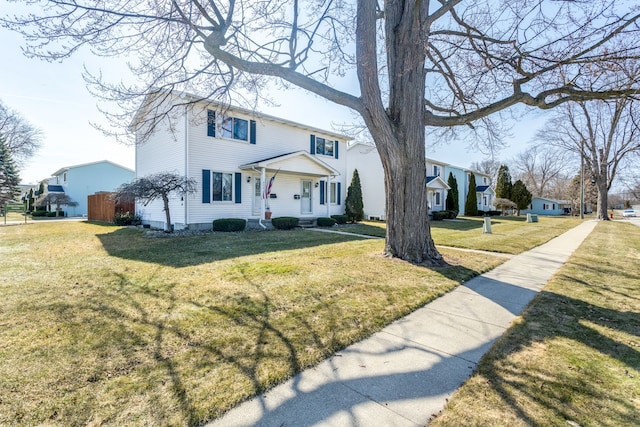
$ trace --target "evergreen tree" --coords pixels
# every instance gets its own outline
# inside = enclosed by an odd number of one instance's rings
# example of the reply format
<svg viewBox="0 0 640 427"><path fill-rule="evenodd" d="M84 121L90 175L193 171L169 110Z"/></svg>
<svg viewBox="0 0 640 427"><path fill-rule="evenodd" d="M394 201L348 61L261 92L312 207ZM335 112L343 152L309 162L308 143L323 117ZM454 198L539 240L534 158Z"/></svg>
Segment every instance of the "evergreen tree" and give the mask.
<svg viewBox="0 0 640 427"><path fill-rule="evenodd" d="M41 181L39 184L38 191L38 195L39 197L44 195L45 191L45 181Z"/></svg>
<svg viewBox="0 0 640 427"><path fill-rule="evenodd" d="M517 215L520 216L520 210L527 209L531 202L532 198L532 193L528 190L526 186L521 180L517 180L514 184L512 188L512 201L516 204L517 210Z"/></svg>
<svg viewBox="0 0 640 427"><path fill-rule="evenodd" d="M496 183L495 194L495 198L501 198L511 200L512 184L510 172L508 166L502 164L499 169Z"/></svg>
<svg viewBox="0 0 640 427"><path fill-rule="evenodd" d="M447 210L459 212L459 192L457 180L454 175L450 172L447 183L450 188L447 194L446 203L446 208Z"/></svg>
<svg viewBox="0 0 640 427"><path fill-rule="evenodd" d="M0 137L0 205L3 205L8 202L14 201L19 193L19 178L15 164L6 146L4 139Z"/></svg>
<svg viewBox="0 0 640 427"><path fill-rule="evenodd" d="M465 205L465 216L475 216L478 214L477 203L477 187L474 174L470 175L469 187Z"/></svg>
<svg viewBox="0 0 640 427"><path fill-rule="evenodd" d="M364 215L361 185L357 168L354 172L350 186L348 188L345 204L345 215L347 215L352 223L363 220Z"/></svg>

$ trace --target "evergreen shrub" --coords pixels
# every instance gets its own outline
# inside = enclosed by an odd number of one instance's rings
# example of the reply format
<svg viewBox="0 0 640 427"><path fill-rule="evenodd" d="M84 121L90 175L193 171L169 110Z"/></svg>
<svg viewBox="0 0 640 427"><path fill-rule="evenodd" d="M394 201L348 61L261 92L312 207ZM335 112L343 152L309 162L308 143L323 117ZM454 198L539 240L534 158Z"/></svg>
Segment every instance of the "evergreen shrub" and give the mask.
<svg viewBox="0 0 640 427"><path fill-rule="evenodd" d="M213 231L228 232L233 232L244 231L246 224L246 220L239 218L223 218L214 220L212 224L213 228Z"/></svg>
<svg viewBox="0 0 640 427"><path fill-rule="evenodd" d="M271 223L274 228L281 230L289 230L297 227L299 222L299 218L293 217L277 217L271 219Z"/></svg>
<svg viewBox="0 0 640 427"><path fill-rule="evenodd" d="M318 219L317 217L317 225L321 227L331 227L337 223L336 219L332 218L323 217L319 217Z"/></svg>
<svg viewBox="0 0 640 427"><path fill-rule="evenodd" d="M347 215L331 215L331 218L335 219L336 223L339 224L345 224L347 223L349 218L348 217Z"/></svg>

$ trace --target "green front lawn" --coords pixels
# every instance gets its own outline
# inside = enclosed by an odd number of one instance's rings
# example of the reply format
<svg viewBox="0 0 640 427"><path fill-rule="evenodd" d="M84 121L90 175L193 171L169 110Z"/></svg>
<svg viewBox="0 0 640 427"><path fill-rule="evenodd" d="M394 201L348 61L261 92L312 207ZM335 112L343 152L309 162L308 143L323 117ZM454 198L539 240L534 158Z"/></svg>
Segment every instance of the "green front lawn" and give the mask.
<svg viewBox="0 0 640 427"><path fill-rule="evenodd" d="M447 426L636 426L640 425L640 227L625 223L601 222L515 323L482 360L477 371L450 400L445 411L431 425L436 427Z"/></svg>
<svg viewBox="0 0 640 427"><path fill-rule="evenodd" d="M212 419L242 401L286 379L349 344L356 342L448 291L460 283L499 264L504 259L482 254L442 251L451 268L428 269L380 256L384 242L351 236L303 231L253 232L169 238L147 238L142 230L78 222L50 222L0 228L0 419L0 425L193 425Z"/></svg>
<svg viewBox="0 0 640 427"><path fill-rule="evenodd" d="M483 234L482 231L484 219L479 217L460 217L454 220L430 221L432 236L437 245L482 250L512 254L517 254L538 246L546 242L579 224L581 220L576 217L549 217L539 216L539 223L526 223L526 216L519 217L492 217L492 234ZM385 237L386 227L384 222L363 221L357 224L348 224L341 226L339 230L353 233L381 237Z"/></svg>

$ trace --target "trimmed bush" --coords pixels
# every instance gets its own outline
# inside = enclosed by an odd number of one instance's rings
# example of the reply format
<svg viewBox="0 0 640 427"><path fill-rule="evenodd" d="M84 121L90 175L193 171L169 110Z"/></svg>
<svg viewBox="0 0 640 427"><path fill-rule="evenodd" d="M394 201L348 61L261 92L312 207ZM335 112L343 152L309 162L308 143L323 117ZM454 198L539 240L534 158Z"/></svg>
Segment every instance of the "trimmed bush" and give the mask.
<svg viewBox="0 0 640 427"><path fill-rule="evenodd" d="M234 232L243 231L246 226L246 220L238 218L223 218L214 220L212 224L213 227L213 231L228 232Z"/></svg>
<svg viewBox="0 0 640 427"><path fill-rule="evenodd" d="M270 219L274 228L281 230L289 230L297 227L299 222L299 218L293 217L278 217Z"/></svg>
<svg viewBox="0 0 640 427"><path fill-rule="evenodd" d="M53 211L55 212L46 212L46 217L55 217L57 216L57 212Z"/></svg>
<svg viewBox="0 0 640 427"><path fill-rule="evenodd" d="M458 215L458 211L454 210L449 210L449 219L455 219Z"/></svg>
<svg viewBox="0 0 640 427"><path fill-rule="evenodd" d="M47 212L44 210L34 210L31 215L34 217L46 217L48 212Z"/></svg>
<svg viewBox="0 0 640 427"><path fill-rule="evenodd" d="M348 218L349 219L347 215L331 215L331 218L335 220L337 224L345 224L348 222Z"/></svg>
<svg viewBox="0 0 640 427"><path fill-rule="evenodd" d="M141 223L141 217L132 213L128 211L126 212L115 213L113 220L114 224L119 226L140 225Z"/></svg>
<svg viewBox="0 0 640 427"><path fill-rule="evenodd" d="M449 217L449 211L434 211L436 212L432 212L432 214L433 220L437 221L450 218Z"/></svg>
<svg viewBox="0 0 640 427"><path fill-rule="evenodd" d="M318 217L320 218L317 218L317 225L321 227L331 227L336 224L337 220L333 218L322 217Z"/></svg>

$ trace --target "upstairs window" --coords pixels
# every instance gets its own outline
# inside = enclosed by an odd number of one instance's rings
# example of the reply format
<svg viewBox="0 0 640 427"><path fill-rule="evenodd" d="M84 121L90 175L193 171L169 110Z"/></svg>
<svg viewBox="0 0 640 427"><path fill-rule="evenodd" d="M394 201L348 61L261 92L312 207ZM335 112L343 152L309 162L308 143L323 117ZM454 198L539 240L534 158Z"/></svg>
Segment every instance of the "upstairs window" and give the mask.
<svg viewBox="0 0 640 427"><path fill-rule="evenodd" d="M256 121L243 119L236 117L218 114L213 110L207 110L207 135L211 137L226 138L241 141L247 141L251 144L256 144Z"/></svg>
<svg viewBox="0 0 640 427"><path fill-rule="evenodd" d="M248 122L247 120L229 116L222 116L220 124L220 136L224 138L228 138L240 140L244 141L248 141Z"/></svg>
<svg viewBox="0 0 640 427"><path fill-rule="evenodd" d="M433 165L433 175L436 176L440 176L440 170L439 166L435 165Z"/></svg>
<svg viewBox="0 0 640 427"><path fill-rule="evenodd" d="M316 154L319 154L334 157L334 141L319 137L316 137Z"/></svg>

